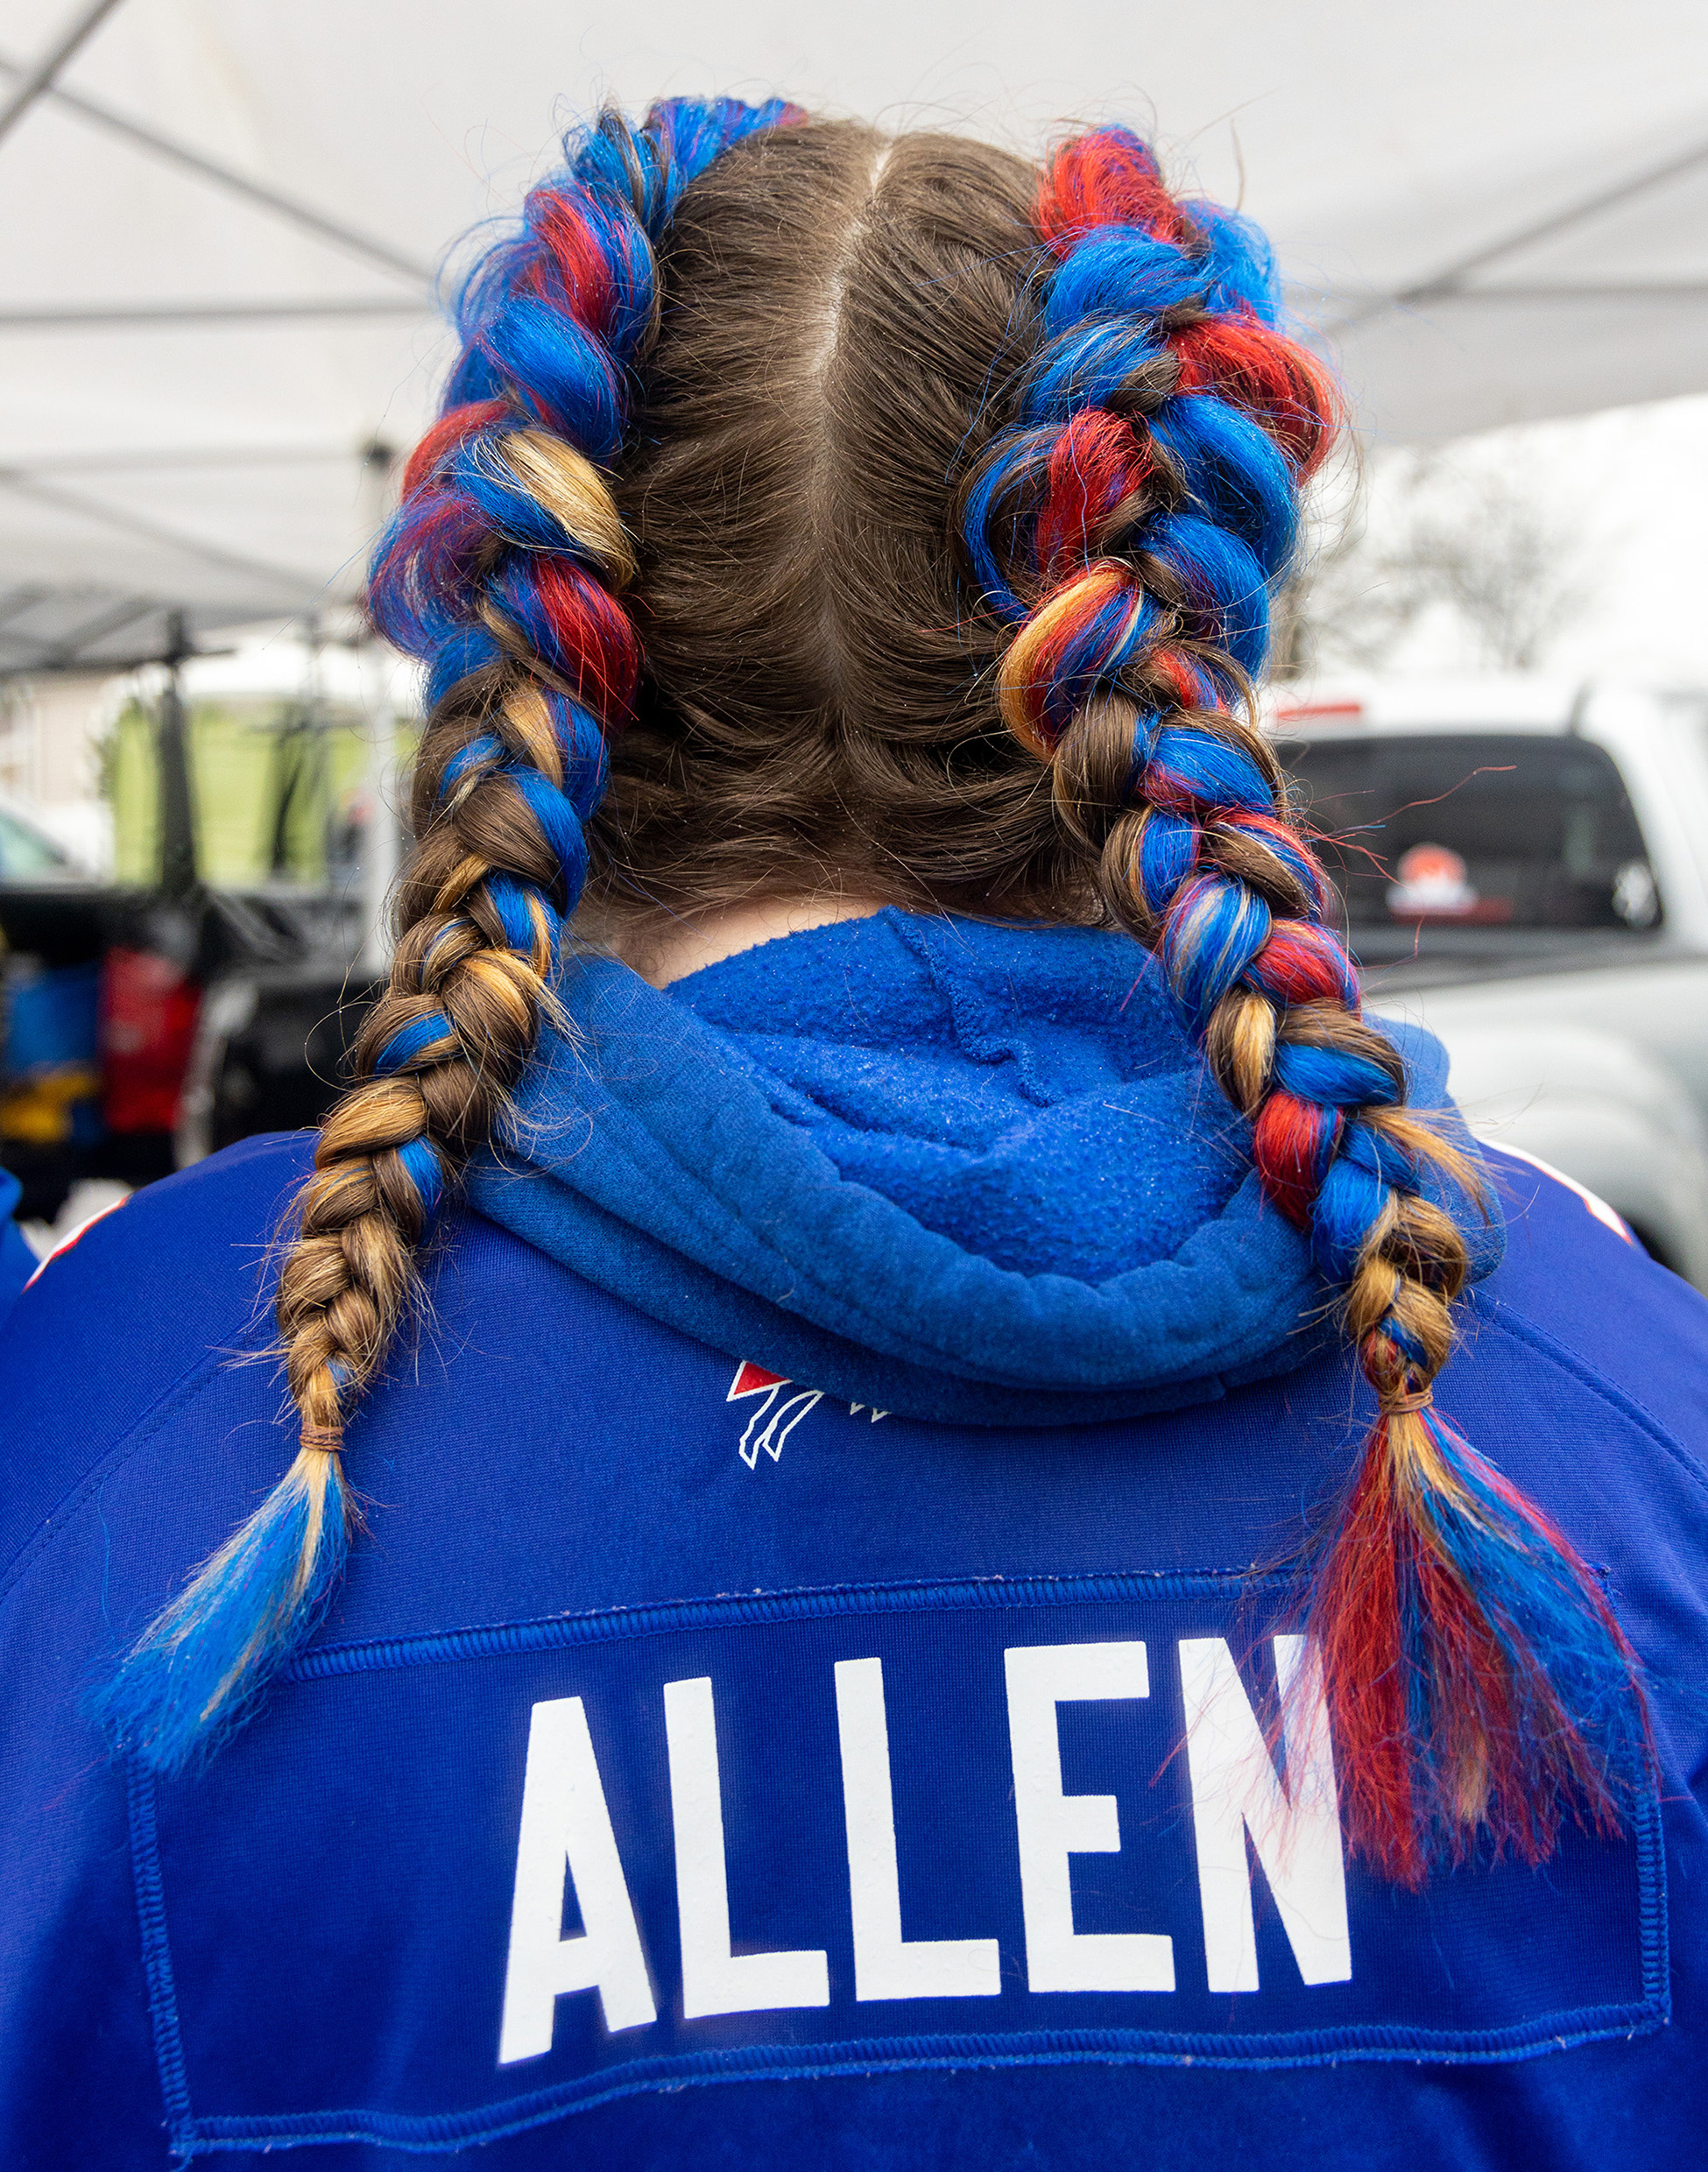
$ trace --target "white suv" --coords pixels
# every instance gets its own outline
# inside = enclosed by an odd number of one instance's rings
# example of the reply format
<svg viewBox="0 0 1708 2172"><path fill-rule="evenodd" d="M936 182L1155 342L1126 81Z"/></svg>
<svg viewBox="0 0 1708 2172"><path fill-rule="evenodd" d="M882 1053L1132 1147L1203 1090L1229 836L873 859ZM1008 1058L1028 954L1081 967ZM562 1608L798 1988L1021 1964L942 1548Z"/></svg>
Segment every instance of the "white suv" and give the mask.
<svg viewBox="0 0 1708 2172"><path fill-rule="evenodd" d="M1544 1160L1599 1195L1626 1218L1655 1256L1708 1291L1708 700L1612 685L1577 687L1529 679L1382 680L1277 693L1270 722L1284 761L1299 779L1345 905L1347 929L1373 1012L1420 1019L1440 1036L1451 1055L1450 1088L1475 1130L1493 1143Z"/></svg>

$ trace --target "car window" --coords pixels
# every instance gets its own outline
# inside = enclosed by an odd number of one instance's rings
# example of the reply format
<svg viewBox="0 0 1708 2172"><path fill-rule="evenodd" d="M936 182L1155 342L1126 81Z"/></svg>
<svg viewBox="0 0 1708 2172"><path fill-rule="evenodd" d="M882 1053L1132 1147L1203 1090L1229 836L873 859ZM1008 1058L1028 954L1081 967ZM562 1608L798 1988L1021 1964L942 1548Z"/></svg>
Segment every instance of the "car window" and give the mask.
<svg viewBox="0 0 1708 2172"><path fill-rule="evenodd" d="M1281 758L1303 786L1310 826L1323 837L1323 856L1342 894L1351 930L1405 930L1417 935L1444 929L1614 929L1642 934L1659 926L1664 908L1634 813L1614 762L1602 748L1569 735L1422 733L1281 744Z"/></svg>
<svg viewBox="0 0 1708 2172"><path fill-rule="evenodd" d="M66 854L43 833L0 809L0 878L26 877L65 870L70 864Z"/></svg>

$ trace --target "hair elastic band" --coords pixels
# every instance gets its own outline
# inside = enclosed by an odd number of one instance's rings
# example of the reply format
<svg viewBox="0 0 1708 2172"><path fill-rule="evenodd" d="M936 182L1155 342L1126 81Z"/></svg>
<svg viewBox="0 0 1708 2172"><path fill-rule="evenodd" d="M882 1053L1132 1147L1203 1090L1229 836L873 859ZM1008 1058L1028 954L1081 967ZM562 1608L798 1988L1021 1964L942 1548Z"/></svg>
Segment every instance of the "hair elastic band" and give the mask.
<svg viewBox="0 0 1708 2172"><path fill-rule="evenodd" d="M1433 1386L1426 1386L1421 1389L1394 1397L1382 1399L1381 1414L1385 1418L1420 1413L1429 1408L1433 1402Z"/></svg>

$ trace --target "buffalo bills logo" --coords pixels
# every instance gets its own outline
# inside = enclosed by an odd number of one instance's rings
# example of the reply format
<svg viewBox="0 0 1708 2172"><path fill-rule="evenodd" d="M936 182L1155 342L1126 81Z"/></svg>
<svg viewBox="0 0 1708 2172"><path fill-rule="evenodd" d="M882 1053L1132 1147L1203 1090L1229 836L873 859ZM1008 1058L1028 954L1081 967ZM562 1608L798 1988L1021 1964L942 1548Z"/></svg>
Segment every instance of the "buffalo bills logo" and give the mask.
<svg viewBox="0 0 1708 2172"><path fill-rule="evenodd" d="M738 1365L725 1402L754 1401L738 1451L750 1470L755 1470L761 1449L774 1462L780 1461L784 1443L798 1424L823 1400L822 1391L798 1390L791 1381L747 1360ZM889 1414L859 1403L848 1405L850 1417L867 1410L872 1423Z"/></svg>

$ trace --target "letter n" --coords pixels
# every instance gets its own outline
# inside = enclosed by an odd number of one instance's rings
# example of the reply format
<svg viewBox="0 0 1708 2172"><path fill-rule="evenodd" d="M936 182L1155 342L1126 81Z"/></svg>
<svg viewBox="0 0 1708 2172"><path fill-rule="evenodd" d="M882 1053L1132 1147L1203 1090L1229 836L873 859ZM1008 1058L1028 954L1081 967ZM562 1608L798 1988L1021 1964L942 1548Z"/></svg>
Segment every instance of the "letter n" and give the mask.
<svg viewBox="0 0 1708 2172"><path fill-rule="evenodd" d="M1328 1715L1317 1668L1302 1636L1274 1639L1282 1714L1287 1774L1284 1793L1264 1735L1225 1640L1183 1640L1179 1648L1209 1987L1213 1993L1259 1990L1254 1918L1246 1844L1248 1831L1305 1985L1349 1981L1352 1976L1342 1844Z"/></svg>

